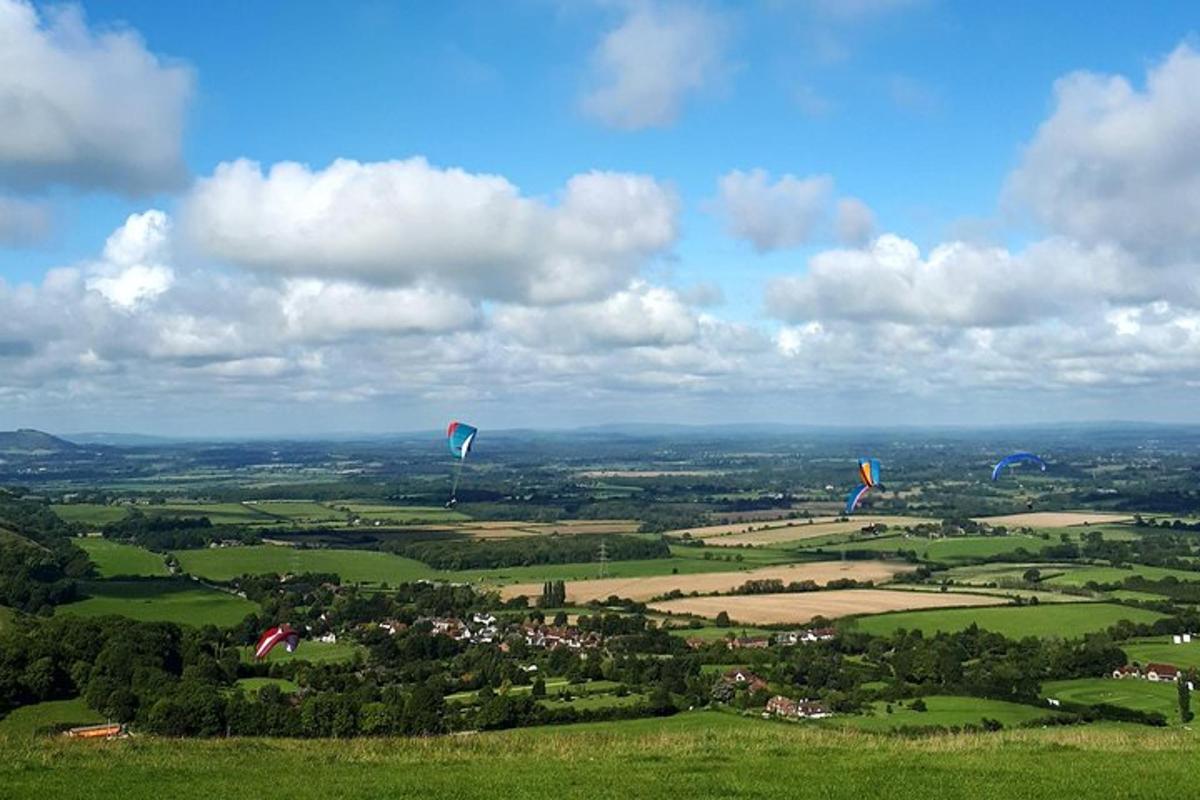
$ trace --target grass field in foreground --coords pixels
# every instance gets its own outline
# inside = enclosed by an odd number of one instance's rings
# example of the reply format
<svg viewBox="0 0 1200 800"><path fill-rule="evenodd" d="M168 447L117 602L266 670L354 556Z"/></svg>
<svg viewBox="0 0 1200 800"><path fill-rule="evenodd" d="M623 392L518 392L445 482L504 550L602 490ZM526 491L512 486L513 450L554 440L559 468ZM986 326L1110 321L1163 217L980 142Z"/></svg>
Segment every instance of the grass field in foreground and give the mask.
<svg viewBox="0 0 1200 800"><path fill-rule="evenodd" d="M137 546L111 541L98 537L87 537L73 540L76 544L88 554L90 560L95 564L100 577L107 578L122 576L135 576L158 577L170 575L162 556Z"/></svg>
<svg viewBox="0 0 1200 800"><path fill-rule="evenodd" d="M884 731L906 726L948 726L979 725L984 718L997 720L1007 728L1050 716L1053 712L1048 709L982 698L955 696L931 696L923 698L928 710L921 712L910 709L911 700L892 703L893 713L887 714L887 702L874 703L872 715L849 715L833 717L827 724L852 727L864 730Z"/></svg>
<svg viewBox="0 0 1200 800"><path fill-rule="evenodd" d="M98 723L105 721L99 714L87 706L81 697L68 700L44 702L19 708L0 720L0 737L28 737L37 734L40 730L51 726L64 725L72 726Z"/></svg>
<svg viewBox="0 0 1200 800"><path fill-rule="evenodd" d="M1088 678L1044 683L1041 691L1044 697L1086 704L1096 704L1105 703L1143 711L1163 713L1171 724L1178 724L1180 720L1178 708L1178 689L1175 683L1156 683L1135 679Z"/></svg>
<svg viewBox="0 0 1200 800"><path fill-rule="evenodd" d="M877 635L887 635L901 628L912 630L920 629L928 634L938 631L952 632L964 629L975 623L981 628L1015 638L1027 636L1070 638L1105 629L1121 620L1148 624L1166 616L1156 612L1102 603L1076 603L1068 604L966 608L889 613L859 618L851 623L858 630Z"/></svg>
<svg viewBox="0 0 1200 800"><path fill-rule="evenodd" d="M294 653L289 653L283 645L275 647L266 658L267 663L276 663L294 661L307 661L313 663L329 663L351 660L362 648L357 645L347 642L328 643L302 640ZM254 663L254 647L242 647L239 652L242 662Z"/></svg>
<svg viewBox="0 0 1200 800"><path fill-rule="evenodd" d="M56 613L90 617L109 615L119 615L143 621L162 621L193 625L213 624L223 628L240 623L246 615L257 611L259 606L249 601L224 592L208 588L186 579L162 579L137 581L96 581L83 584L82 589L88 595L87 599L57 607Z"/></svg>
<svg viewBox="0 0 1200 800"><path fill-rule="evenodd" d="M1152 663L1163 663L1183 668L1200 668L1200 640L1194 640L1190 643L1174 645L1168 635L1151 639L1143 639L1119 644L1131 662L1135 661L1141 664Z"/></svg>
<svg viewBox="0 0 1200 800"><path fill-rule="evenodd" d="M98 798L204 800L220 797L294 797L351 800L401 797L541 800L655 798L820 798L834 800L880 797L954 800L1053 798L1163 800L1185 797L1200 781L1200 742L1182 730L1074 728L894 739L863 732L773 723L712 712L691 712L669 718L412 740L170 740L145 737L133 740L83 743L60 739L0 742L0 795L16 798Z"/></svg>

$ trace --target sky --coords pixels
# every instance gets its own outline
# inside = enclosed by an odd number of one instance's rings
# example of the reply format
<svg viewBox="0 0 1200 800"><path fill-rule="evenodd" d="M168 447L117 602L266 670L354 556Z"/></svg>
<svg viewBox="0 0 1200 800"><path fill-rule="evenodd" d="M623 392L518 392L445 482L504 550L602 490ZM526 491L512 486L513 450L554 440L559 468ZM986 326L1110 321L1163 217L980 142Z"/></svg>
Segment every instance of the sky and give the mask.
<svg viewBox="0 0 1200 800"><path fill-rule="evenodd" d="M509 2L97 2L55 4L0 0L0 427L202 435L285 435L429 429L457 417L485 427L563 427L612 422L855 424L995 424L1097 420L1200 421L1200 7L1194 3L954 2L947 0L753 0L737 3L654 0L513 0Z"/></svg>

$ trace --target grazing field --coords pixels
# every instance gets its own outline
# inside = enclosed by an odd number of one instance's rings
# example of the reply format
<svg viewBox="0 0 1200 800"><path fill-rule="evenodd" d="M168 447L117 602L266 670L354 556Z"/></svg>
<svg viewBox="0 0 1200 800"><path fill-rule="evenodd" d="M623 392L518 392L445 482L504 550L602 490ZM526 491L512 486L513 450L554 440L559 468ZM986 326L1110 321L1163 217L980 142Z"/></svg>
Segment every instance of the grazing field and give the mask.
<svg viewBox="0 0 1200 800"><path fill-rule="evenodd" d="M1055 715L1051 710L1032 706L974 697L933 695L922 698L928 708L922 712L910 709L911 700L892 702L892 713L887 712L888 703L880 702L873 704L870 715L849 715L834 717L824 724L844 726L873 731L886 731L908 726L916 727L980 725L985 718L997 721L1008 728Z"/></svg>
<svg viewBox="0 0 1200 800"><path fill-rule="evenodd" d="M1162 713L1172 725L1180 723L1176 683L1157 683L1136 679L1087 678L1081 679L1047 682L1042 685L1042 693L1044 697L1085 704L1109 704L1142 711Z"/></svg>
<svg viewBox="0 0 1200 800"><path fill-rule="evenodd" d="M364 502L339 502L329 503L330 508L345 515L350 515L368 521L379 521L396 524L427 523L449 523L470 520L469 516L461 512L433 506L412 506L392 505Z"/></svg>
<svg viewBox="0 0 1200 800"><path fill-rule="evenodd" d="M1099 566L1083 566L1063 565L1061 574L1045 580L1049 584L1058 586L1081 587L1092 581L1099 584L1120 583L1130 577L1139 576L1154 580L1158 580L1169 577L1174 577L1182 581L1200 581L1200 571L1193 571L1163 568L1143 565L1132 565L1128 568L1122 568Z"/></svg>
<svg viewBox="0 0 1200 800"><path fill-rule="evenodd" d="M1150 623L1166 616L1156 612L1103 603L1078 603L1015 607L955 609L904 612L860 618L846 623L858 630L877 635L887 635L899 629L920 630L930 635L936 631L955 632L976 624L981 628L1015 638L1028 636L1069 638L1104 630L1122 620L1140 623Z"/></svg>
<svg viewBox="0 0 1200 800"><path fill-rule="evenodd" d="M263 514L284 519L290 522L301 523L344 522L347 515L328 506L310 501L251 501L241 504L246 508L259 514Z"/></svg>
<svg viewBox="0 0 1200 800"><path fill-rule="evenodd" d="M960 566L938 573L938 577L944 577L956 583L965 583L979 585L994 583L1001 584L1013 582L1024 583L1023 574L1030 569L1038 569L1043 583L1050 579L1078 566L1071 564L1030 562L1026 563L996 563Z"/></svg>
<svg viewBox="0 0 1200 800"><path fill-rule="evenodd" d="M477 538L513 538L525 536L603 534L615 534L636 533L640 524L634 520L609 519L607 520L566 520L550 523L540 523L513 521L505 522L476 522L459 525L454 528L455 532L468 533Z"/></svg>
<svg viewBox="0 0 1200 800"><path fill-rule="evenodd" d="M949 800L1052 798L1158 800L1181 797L1200 782L1200 743L1183 731L1074 728L887 739L867 732L768 722L715 712L690 712L673 717L424 739L310 740L183 740L150 738L100 743L54 739L0 742L0 785L7 796L72 800L90 798L205 800L221 797L335 797L341 800L375 800L382 797L451 797L462 800L599 798L777 798L840 800L879 797L884 786L888 797L934 797Z"/></svg>
<svg viewBox="0 0 1200 800"><path fill-rule="evenodd" d="M1040 603L1076 603L1095 602L1096 598L1089 595L1068 594L1049 590L1042 590L1018 588L1000 588L954 585L949 589L956 593L984 594L1007 598L1020 598L1024 600L1035 599ZM900 591L941 592L941 585L927 584L898 584L888 588Z"/></svg>
<svg viewBox="0 0 1200 800"><path fill-rule="evenodd" d="M307 572L335 573L346 583L398 583L432 577L436 572L420 562L381 552L360 550L306 549L269 545L176 551L175 555L185 572L211 580L226 581L244 574L295 574Z"/></svg>
<svg viewBox="0 0 1200 800"><path fill-rule="evenodd" d="M773 635L774 631L762 628L740 625L727 627L705 626L697 628L683 627L668 628L670 633L684 638L694 638L710 640L718 640L733 636L766 636Z"/></svg>
<svg viewBox="0 0 1200 800"><path fill-rule="evenodd" d="M810 580L823 584L840 579L882 582L890 580L895 574L912 569L907 565L874 561L856 561L852 562L821 562L799 563L766 567L738 572L719 572L687 575L683 574L636 578L598 578L594 580L570 582L566 586L568 602L585 603L593 599L603 600L613 595L636 600L645 600L677 590L684 592L725 592L733 590L750 580L780 579L785 583ZM537 596L542 590L541 584L519 584L502 587L501 597Z"/></svg>
<svg viewBox="0 0 1200 800"><path fill-rule="evenodd" d="M50 507L55 514L65 521L98 527L123 519L127 516L128 508L124 506L117 506L79 503L81 504L56 504Z"/></svg>
<svg viewBox="0 0 1200 800"><path fill-rule="evenodd" d="M924 609L957 606L980 606L1007 603L1004 598L975 594L900 592L872 589L850 589L813 592L685 598L654 603L650 607L656 611L714 618L724 610L734 622L749 624L803 624L818 616L834 618L857 614L868 614L901 609Z"/></svg>
<svg viewBox="0 0 1200 800"><path fill-rule="evenodd" d="M122 577L153 577L168 576L169 572L162 556L139 547L92 536L74 540L75 544L82 548L96 567L98 575L103 578Z"/></svg>
<svg viewBox="0 0 1200 800"><path fill-rule="evenodd" d="M160 579L135 581L100 581L85 583L82 587L88 597L83 600L57 607L56 613L92 617L108 615L119 615L143 621L161 621L192 625L213 624L222 627L238 624L249 614L258 611L258 606L250 601L207 587L186 579Z"/></svg>
<svg viewBox="0 0 1200 800"><path fill-rule="evenodd" d="M1125 652L1129 660L1140 664L1153 663L1163 663L1182 668L1200 668L1200 639L1184 644L1174 644L1169 636L1163 636L1150 639L1142 639L1120 644L1121 649Z"/></svg>
<svg viewBox="0 0 1200 800"><path fill-rule="evenodd" d="M1020 548L1034 554L1058 542L1051 540L1045 540L1039 537L1019 535L1003 536L973 536L933 539L899 536L882 538L859 542L846 543L848 548L883 553L893 553L899 551L914 551L921 560L936 561L949 561L979 559L1014 552Z"/></svg>
<svg viewBox="0 0 1200 800"><path fill-rule="evenodd" d="M270 664L303 661L313 663L330 663L350 661L364 648L349 642L329 643L302 639L295 652L289 653L284 646L278 646L269 653L264 662ZM239 653L240 659L246 663L256 663L253 646L240 648Z"/></svg>
<svg viewBox="0 0 1200 800"><path fill-rule="evenodd" d="M0 719L0 739L7 737L31 737L52 728L100 723L106 721L98 713L87 706L81 697L67 700L49 701L21 707L13 711L6 717ZM4 796L0 788L0 797Z"/></svg>
<svg viewBox="0 0 1200 800"><path fill-rule="evenodd" d="M277 524L282 520L256 510L254 506L238 503L198 503L168 503L137 507L144 513L151 515L186 517L208 517L213 524Z"/></svg>
<svg viewBox="0 0 1200 800"><path fill-rule="evenodd" d="M994 526L1040 528L1059 528L1133 521L1133 516L1128 514L1082 511L1080 512L1033 512L987 517L977 517L976 520Z"/></svg>
<svg viewBox="0 0 1200 800"><path fill-rule="evenodd" d="M862 516L845 521L835 517L814 517L811 522L805 519L795 519L745 522L672 531L667 535L680 536L687 532L692 539L699 539L710 545L727 547L771 545L835 535L858 533L863 527L876 524L898 527L931 521L924 518L908 517Z"/></svg>

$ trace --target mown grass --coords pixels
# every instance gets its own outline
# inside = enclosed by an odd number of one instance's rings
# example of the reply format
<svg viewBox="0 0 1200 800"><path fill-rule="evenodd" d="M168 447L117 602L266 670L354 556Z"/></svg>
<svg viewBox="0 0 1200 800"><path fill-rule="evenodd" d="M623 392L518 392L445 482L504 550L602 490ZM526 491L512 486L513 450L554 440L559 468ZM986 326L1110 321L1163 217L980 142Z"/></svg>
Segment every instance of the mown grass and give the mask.
<svg viewBox="0 0 1200 800"><path fill-rule="evenodd" d="M1178 686L1174 683L1156 683L1139 679L1087 678L1049 682L1042 685L1043 696L1060 700L1088 704L1109 704L1142 711L1162 713L1172 725L1180 723L1178 704Z"/></svg>
<svg viewBox="0 0 1200 800"><path fill-rule="evenodd" d="M139 547L112 541L97 537L86 537L74 540L77 545L86 552L102 578L130 576L160 577L170 575L162 556Z"/></svg>
<svg viewBox="0 0 1200 800"><path fill-rule="evenodd" d="M1050 709L974 697L936 695L922 698L928 710L921 712L911 709L912 700L892 703L892 713L887 713L887 703L879 702L873 705L871 715L849 715L832 717L826 724L851 727L865 730L884 731L907 726L919 727L979 725L985 718L997 721L1009 728L1054 714Z"/></svg>
<svg viewBox="0 0 1200 800"><path fill-rule="evenodd" d="M1032 536L1015 535L985 537L981 536L934 539L901 536L846 543L848 549L887 553L896 552L900 550L915 551L922 560L944 562L984 558L1015 552L1019 547L1034 554L1057 542Z"/></svg>
<svg viewBox="0 0 1200 800"><path fill-rule="evenodd" d="M211 580L226 581L244 574L335 573L346 583L374 583L387 582L393 585L403 582L431 578L437 572L418 561L380 552L360 550L306 549L269 545L179 551L175 553L184 572Z"/></svg>
<svg viewBox="0 0 1200 800"><path fill-rule="evenodd" d="M363 648L355 644L347 642L328 643L317 641L302 640L296 650L290 653L282 646L278 646L271 651L265 659L266 663L282 663L294 661L305 661L313 663L329 663L351 661ZM239 654L242 661L248 663L255 663L253 647L240 648Z"/></svg>
<svg viewBox="0 0 1200 800"><path fill-rule="evenodd" d="M58 607L56 613L88 617L119 615L143 621L160 621L199 626L210 623L223 628L240 623L245 616L258 610L256 604L228 593L208 588L187 579L161 579L133 581L103 581L85 582L81 587L87 595L86 599Z"/></svg>
<svg viewBox="0 0 1200 800"><path fill-rule="evenodd" d="M938 631L953 632L962 630L974 623L981 628L1013 638L1029 636L1070 638L1106 629L1123 619L1138 623L1151 623L1166 616L1156 612L1103 603L1076 603L1027 606L1010 606L943 609L889 613L863 617L842 623L875 635L888 635L899 629L921 630L928 634Z"/></svg>
<svg viewBox="0 0 1200 800"><path fill-rule="evenodd" d="M863 732L774 723L710 712L694 712L663 720L654 719L417 740L293 741L267 740L163 740L146 737L113 742L74 742L61 739L0 742L0 795L17 798L96 798L207 800L218 797L380 798L384 797L565 799L688 798L840 798L904 797L967 800L1039 797L1174 799L1187 796L1200 782L1200 744L1186 732L1076 728L894 739Z"/></svg>
<svg viewBox="0 0 1200 800"><path fill-rule="evenodd" d="M1085 566L1072 568L1067 567L1061 574L1046 580L1048 584L1060 586L1081 587L1092 581L1100 584L1121 583L1130 577L1139 576L1154 580L1160 580L1167 577L1174 577L1182 581L1200 581L1200 571L1177 570L1143 565L1132 565L1128 568L1123 568L1100 566Z"/></svg>
<svg viewBox="0 0 1200 800"><path fill-rule="evenodd" d="M44 702L18 708L0 720L0 737L30 737L56 726L72 726L92 724L105 721L100 715L85 704L81 697L68 700ZM3 796L1 785L0 796Z"/></svg>

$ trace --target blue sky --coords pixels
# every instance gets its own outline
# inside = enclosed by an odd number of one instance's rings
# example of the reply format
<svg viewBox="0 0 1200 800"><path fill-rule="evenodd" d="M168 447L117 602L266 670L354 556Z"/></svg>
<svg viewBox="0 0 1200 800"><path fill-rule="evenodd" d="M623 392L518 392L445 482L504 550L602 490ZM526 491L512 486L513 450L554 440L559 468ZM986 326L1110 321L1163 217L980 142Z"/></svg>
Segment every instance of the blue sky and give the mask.
<svg viewBox="0 0 1200 800"><path fill-rule="evenodd" d="M1181 164L1181 182L1200 172L1170 92L1147 89L1147 74L1160 69L1187 92L1200 10L1194 3L953 3L934 0L770 0L738 4L653 2L237 3L87 2L81 7L84 47L54 26L63 7L3 0L17 33L39 43L0 92L84 107L75 92L34 75L56 49L85 73L115 33L143 59L94 92L76 126L104 125L96 109L138 93L138 80L163 82L137 109L131 135L79 145L52 170L0 135L0 272L11 304L26 286L23 310L51 300L45 277L64 269L77 277L80 304L106 297L114 319L80 311L71 330L49 326L40 339L9 332L13 358L0 424L35 423L61 430L139 426L148 411L165 414L157 425L223 425L231 408L245 413L245 427L399 428L388 416L399 407L415 425L442 418L447 405L467 403L499 425L661 417L681 408L693 422L791 414L796 393L810 397L812 421L847 422L856 413L893 413L897 421L1001 421L994 417L1186 417L1200 349L1170 339L1192 330L1190 302L1169 291L1128 292L1130 283L1168 286L1193 280L1199 236L1186 220L1155 228L1170 245L1170 264L1135 231L1107 236L1103 220L1131 218L1116 203L1145 208L1138 196L1093 198L1077 174L1043 180L1043 164L1077 163L1104 176L1137 162L1138 148ZM295 248L259 257L291 234L263 227L286 222L287 191L246 232L216 218L234 183L213 178L230 161L298 162L318 177L338 158L369 165L424 157L435 180L455 167L472 176L495 175L540 209L556 209L574 175L637 175L662 189L671 224L617 253L594 241L545 255L605 278L542 295L444 282L449 271L511 257L486 250L447 259L385 243L369 270L349 257L297 265ZM954 298L979 295L972 306L941 317L945 287L921 288L921 259L954 242L1019 261L1028 296L991 285L996 266L964 266L950 276ZM1129 135L1129 153L1098 144L1055 93L1055 83L1081 71L1128 82L1135 96L1111 105L1091 83L1071 89L1094 133L1159 106L1163 129ZM319 303L338 285L389 319L367 326L328 322L328 309L290 317L301 280L322 281ZM293 332L269 343L256 326L269 326L258 305L237 319L220 316L231 296L192 288L220 282L233 295L277 291ZM1055 366L1032 383L1044 392L1037 414L1006 399L1004 376L1026 358ZM873 270L901 270L902 312L871 305L836 281L868 282ZM483 400L461 391L464 372L436 368L437 354L449 349L489 359L482 375L500 387ZM839 382L844 361L868 350L864 363L887 396L856 411ZM432 290L464 324L408 322L392 291ZM1038 350L1081 319L1106 320L1118 351L1080 344L1069 352ZM420 351L421 357L389 364L386 380L356 376L336 390L329 364L378 365L379 352ZM836 234L837 202L849 197L869 208L871 225L851 242ZM178 330L198 322L228 331L226 352L214 342L178 347ZM588 226L635 225L645 209L598 209ZM104 241L121 229L140 243L137 257L112 259ZM1075 266L1061 286L1039 286L1036 271L1066 258ZM91 180L88 158L129 165L132 177ZM139 135L164 138L155 167L134 163ZM1102 272L1114 285L1080 308L1069 303ZM887 262L889 236L915 245L920 256ZM14 229L40 219L48 232L5 236L5 197ZM527 393L531 385L572 397L569 411ZM385 200L342 194L370 213L395 214ZM738 209L721 180L749 174ZM587 328L632 308L619 333ZM127 218L152 210L166 221L126 230ZM199 387L211 400L202 407L170 401ZM921 343L908 352L883 353L882 338ZM829 381L786 382L799 372L829 372ZM174 342L138 351L123 336ZM126 293L117 301L100 287L119 278ZM562 275L530 269L542 287ZM518 263L493 280L524 279ZM590 377L598 371L631 376L606 383ZM748 374L764 384L740 391ZM424 311L432 301L403 296ZM238 245L212 246L228 234Z"/></svg>

